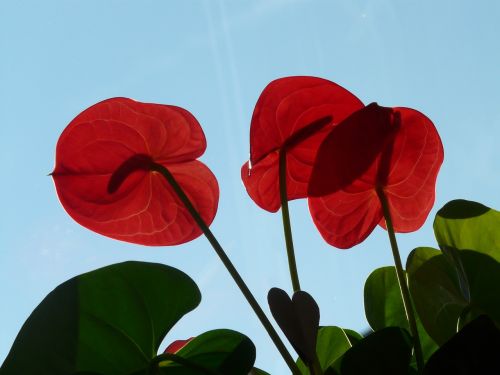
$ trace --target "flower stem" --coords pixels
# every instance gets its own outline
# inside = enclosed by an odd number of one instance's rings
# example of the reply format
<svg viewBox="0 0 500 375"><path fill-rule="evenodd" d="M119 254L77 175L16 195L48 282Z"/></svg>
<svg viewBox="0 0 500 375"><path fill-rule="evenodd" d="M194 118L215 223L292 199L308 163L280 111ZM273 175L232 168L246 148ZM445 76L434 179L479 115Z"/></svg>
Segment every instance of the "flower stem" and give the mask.
<svg viewBox="0 0 500 375"><path fill-rule="evenodd" d="M377 194L380 200L385 220L395 264L396 272L405 311L411 333L413 337L415 354L417 365L417 369L420 374L423 369L424 363L421 345L416 322L413 305L412 304L406 277L404 272L396 239L391 215L389 206L386 195L381 188L377 188Z"/></svg>
<svg viewBox="0 0 500 375"><path fill-rule="evenodd" d="M272 340L293 374L300 375L300 371L292 357L269 320L234 266L217 240L181 187L177 182L172 174L164 166L154 163L151 170L159 172L168 182L191 215L210 243L248 302L264 327Z"/></svg>
<svg viewBox="0 0 500 375"><path fill-rule="evenodd" d="M300 285L297 268L295 257L289 212L287 195L286 174L286 149L281 149L279 152L279 185L281 205L284 232L290 275L292 283L293 291L296 292L300 290Z"/></svg>

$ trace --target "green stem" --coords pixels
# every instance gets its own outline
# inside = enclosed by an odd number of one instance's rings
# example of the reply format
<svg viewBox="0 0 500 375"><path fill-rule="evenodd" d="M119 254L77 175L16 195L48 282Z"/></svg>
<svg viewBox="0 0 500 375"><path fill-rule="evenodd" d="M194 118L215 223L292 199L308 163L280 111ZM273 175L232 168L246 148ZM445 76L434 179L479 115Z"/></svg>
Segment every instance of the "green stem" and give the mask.
<svg viewBox="0 0 500 375"><path fill-rule="evenodd" d="M279 185L281 205L284 233L286 245L290 276L292 283L293 291L296 292L300 290L300 286L296 262L295 258L293 241L291 227L288 204L286 178L286 149L281 149L279 152Z"/></svg>
<svg viewBox="0 0 500 375"><path fill-rule="evenodd" d="M156 171L162 175L172 187L175 192L206 237L230 274L264 327L293 374L300 375L300 371L295 362L277 333L253 295L230 260L221 246L215 237L198 212L168 169L156 163L152 165L152 170Z"/></svg>
<svg viewBox="0 0 500 375"><path fill-rule="evenodd" d="M403 268L394 230L389 206L386 195L381 188L377 188L377 194L380 200L385 220L395 264L397 277L407 318L409 325L410 331L413 337L415 354L417 365L417 369L420 374L423 369L424 363L421 345L416 322L413 305L412 304L405 274Z"/></svg>

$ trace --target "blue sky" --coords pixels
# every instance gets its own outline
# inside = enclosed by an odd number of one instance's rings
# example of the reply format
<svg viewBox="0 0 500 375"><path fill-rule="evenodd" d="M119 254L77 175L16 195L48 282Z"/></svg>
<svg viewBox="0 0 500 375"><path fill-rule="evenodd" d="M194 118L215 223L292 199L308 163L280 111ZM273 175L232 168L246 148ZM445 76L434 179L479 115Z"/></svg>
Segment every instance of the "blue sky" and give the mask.
<svg viewBox="0 0 500 375"><path fill-rule="evenodd" d="M450 199L461 198L479 201L494 208L500 208L500 158L496 143L500 140L500 25L500 2L492 1L284 0L229 1L217 0L151 1L101 0L17 1L0 1L0 154L2 166L0 233L0 362L5 357L22 323L48 292L72 276L113 263L131 259L165 263L183 270L197 282L204 296L199 308L185 317L168 336L166 341L189 337L214 328L231 328L247 334L257 346L257 365L273 374L287 374L286 366L204 238L173 248L149 248L113 241L82 228L67 215L59 203L51 180L47 175L53 169L55 144L62 130L79 112L98 101L115 96L126 96L140 101L179 105L194 113L205 130L209 148L202 158L218 178L221 192L219 211L211 228L267 312L266 293L273 285L290 290L280 215L263 212L248 198L240 179L240 166L248 158L250 118L258 95L269 81L288 75L312 75L329 79L349 89L367 104L374 101L386 106L404 106L418 109L434 121L444 144L445 160L438 178L436 205L420 232L398 236L403 257L416 246L433 245L432 221L435 211ZM315 297L321 308L321 325L336 325L361 330L367 326L363 311L363 282L374 268L393 264L385 231L379 228L362 244L344 252L326 245L312 224L304 199L290 204L301 286Z"/></svg>

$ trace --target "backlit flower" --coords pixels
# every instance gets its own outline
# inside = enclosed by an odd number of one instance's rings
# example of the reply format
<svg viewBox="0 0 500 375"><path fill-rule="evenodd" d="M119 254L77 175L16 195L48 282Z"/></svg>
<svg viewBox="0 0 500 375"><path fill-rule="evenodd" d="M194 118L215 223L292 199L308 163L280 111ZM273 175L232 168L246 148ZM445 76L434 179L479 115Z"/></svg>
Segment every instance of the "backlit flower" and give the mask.
<svg viewBox="0 0 500 375"><path fill-rule="evenodd" d="M204 164L196 159L204 153L206 146L205 136L198 122L192 114L178 106L144 103L125 98L112 98L96 104L82 112L68 125L59 138L56 150L56 166L52 174L60 201L70 216L83 226L100 234L119 240L146 245L173 245L190 241L202 233L161 173L152 170L154 165L162 165L170 171L207 224L213 221L217 209L219 193L216 178Z"/></svg>
<svg viewBox="0 0 500 375"><path fill-rule="evenodd" d="M281 206L279 188L279 152L286 152L286 170L287 200L307 197L308 184L317 149L332 127L340 122L356 110L363 107L361 101L348 91L335 83L321 78L302 76L280 78L271 82L263 91L256 104L252 118L250 132L250 160L242 166L241 176L249 196L262 208L271 212L277 211Z"/></svg>
<svg viewBox="0 0 500 375"><path fill-rule="evenodd" d="M363 241L378 224L385 228L385 224L379 194L386 196L395 232L408 232L415 231L423 225L434 203L436 178L444 157L442 143L434 125L425 115L413 109L400 107L392 108L381 107L374 103L354 113L331 131L319 149L309 185L309 207L314 222L325 240L330 244L339 248L349 248Z"/></svg>

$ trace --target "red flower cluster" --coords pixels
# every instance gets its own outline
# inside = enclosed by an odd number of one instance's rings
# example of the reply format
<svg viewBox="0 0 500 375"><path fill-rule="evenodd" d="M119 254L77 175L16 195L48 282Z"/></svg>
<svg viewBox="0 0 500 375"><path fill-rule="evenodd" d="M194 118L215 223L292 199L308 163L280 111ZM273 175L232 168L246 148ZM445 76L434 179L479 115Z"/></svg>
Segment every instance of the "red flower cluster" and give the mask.
<svg viewBox="0 0 500 375"><path fill-rule="evenodd" d="M397 232L408 232L417 230L424 222L434 202L436 176L443 160L443 149L438 133L430 120L418 111L407 108L385 108L374 104L364 107L355 96L334 83L314 77L286 77L272 82L263 92L256 105L250 130L251 168L242 167L242 179L251 198L261 207L269 211L276 211L280 208L278 177L277 153L286 150L287 154L287 176L288 200L309 196L309 206L314 222L327 243L340 248L349 248L363 241L377 225L385 226L380 199L381 193L388 200L394 227ZM321 120L325 118L331 119L326 126Z"/></svg>
<svg viewBox="0 0 500 375"><path fill-rule="evenodd" d="M272 82L265 88L257 102L252 119L250 133L250 160L241 168L241 176L251 198L263 209L273 212L280 208L279 168L280 153L286 158L286 200L308 197L310 210L315 224L327 242L339 248L349 248L364 240L378 224L385 226L380 198L388 201L394 227L397 232L416 231L424 222L433 204L436 177L443 159L443 149L438 133L430 120L418 111L407 108L384 108L372 103L365 107L359 99L341 86L324 79L313 77L286 77ZM176 180L204 221L209 224L213 221L217 208L219 192L216 178L206 166L196 159L204 153L206 146L204 134L197 120L186 110L173 106L137 102L126 98L112 98L94 105L77 116L63 132L57 144L55 169L52 173L60 200L67 212L80 224L94 231L115 239L147 245L173 245L189 241L199 236L201 231L170 185L154 166L164 166Z"/></svg>

